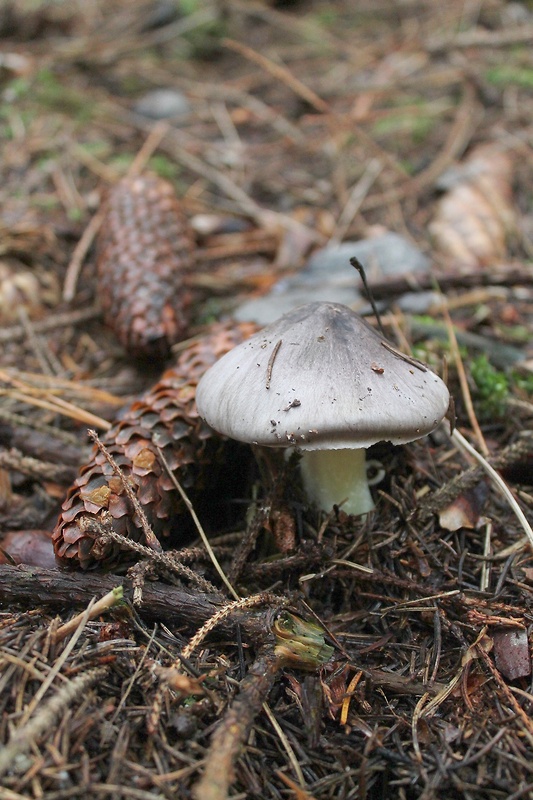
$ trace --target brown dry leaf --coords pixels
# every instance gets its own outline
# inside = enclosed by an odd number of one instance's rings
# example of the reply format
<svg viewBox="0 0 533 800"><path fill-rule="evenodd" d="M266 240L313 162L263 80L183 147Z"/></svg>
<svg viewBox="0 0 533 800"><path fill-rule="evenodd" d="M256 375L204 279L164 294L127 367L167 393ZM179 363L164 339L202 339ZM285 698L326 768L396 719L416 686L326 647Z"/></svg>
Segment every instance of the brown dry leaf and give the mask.
<svg viewBox="0 0 533 800"><path fill-rule="evenodd" d="M450 504L439 512L439 523L442 528L449 531L454 531L464 528L472 530L476 529L480 523L482 510L484 504L487 497L488 491L487 484L482 482L471 489L465 491L461 494Z"/></svg>
<svg viewBox="0 0 533 800"><path fill-rule="evenodd" d="M493 641L490 636L487 635L487 627L485 626L480 632L475 642L471 645L468 648L464 653L461 660L462 667L466 667L471 662L479 658L479 654L478 649L488 654L493 649Z"/></svg>
<svg viewBox="0 0 533 800"><path fill-rule="evenodd" d="M0 563L6 563L25 564L50 569L56 568L51 532L37 529L26 530L11 531L0 541Z"/></svg>
<svg viewBox="0 0 533 800"><path fill-rule="evenodd" d="M454 177L454 183L439 202L435 216L429 227L436 247L444 254L467 266L485 266L505 259L507 238L516 228L516 219L512 201L512 181L514 165L510 155L493 145L483 144L474 150Z"/></svg>
<svg viewBox="0 0 533 800"><path fill-rule="evenodd" d="M350 665L344 665L335 671L327 681L321 678L321 682L325 703L330 716L333 720L336 718L341 708L343 703L349 676L351 669Z"/></svg>
<svg viewBox="0 0 533 800"><path fill-rule="evenodd" d="M525 627L518 630L513 630L505 629L497 631L493 636L494 648L494 656L497 669L506 677L511 680L521 677L527 676L531 674L531 661L528 637Z"/></svg>

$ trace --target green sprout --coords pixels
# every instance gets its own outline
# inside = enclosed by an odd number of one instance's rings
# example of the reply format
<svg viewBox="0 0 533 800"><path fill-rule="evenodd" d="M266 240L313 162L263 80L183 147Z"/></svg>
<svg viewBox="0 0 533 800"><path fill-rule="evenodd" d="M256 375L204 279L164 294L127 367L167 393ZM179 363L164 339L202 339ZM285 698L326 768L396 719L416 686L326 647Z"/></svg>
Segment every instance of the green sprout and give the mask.
<svg viewBox="0 0 533 800"><path fill-rule="evenodd" d="M325 642L324 631L320 626L313 622L307 621L289 612L283 612L275 622L272 629L276 640L275 653L279 661L287 666L303 669L315 670L327 662L333 654L334 649Z"/></svg>

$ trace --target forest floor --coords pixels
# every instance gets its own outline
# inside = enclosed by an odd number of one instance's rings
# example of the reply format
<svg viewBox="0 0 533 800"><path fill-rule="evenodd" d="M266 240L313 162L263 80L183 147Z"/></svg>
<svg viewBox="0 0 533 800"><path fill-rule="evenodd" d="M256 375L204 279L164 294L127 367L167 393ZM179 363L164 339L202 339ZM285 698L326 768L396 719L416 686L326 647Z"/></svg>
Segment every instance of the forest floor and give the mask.
<svg viewBox="0 0 533 800"><path fill-rule="evenodd" d="M532 2L399 0L313 2L102 0L80 3L13 0L0 8L0 343L0 551L0 800L280 798L326 800L533 798L533 531L533 7ZM282 491L254 467L248 447L226 451L226 513L213 517L199 496L193 502L224 572L234 580L231 592L211 562L202 540L187 539L187 552L159 563L148 550L132 571L126 559L79 569L78 550L56 565L49 537L78 468L89 460L88 426L105 435L120 409L155 384L164 368L250 301L282 298L318 249L340 242L374 241L388 231L400 236L410 255L403 271L387 275L365 264L385 330L394 347L423 360L445 378L455 401L456 433L445 423L423 439L398 447L381 442L371 451L385 477L372 489L377 508L365 517L318 513L290 480ZM184 340L164 364L131 358L103 320L95 251L103 199L120 178L149 171L172 182L194 238L194 266L184 281L191 318ZM355 272L346 264L346 301L375 320Z"/></svg>

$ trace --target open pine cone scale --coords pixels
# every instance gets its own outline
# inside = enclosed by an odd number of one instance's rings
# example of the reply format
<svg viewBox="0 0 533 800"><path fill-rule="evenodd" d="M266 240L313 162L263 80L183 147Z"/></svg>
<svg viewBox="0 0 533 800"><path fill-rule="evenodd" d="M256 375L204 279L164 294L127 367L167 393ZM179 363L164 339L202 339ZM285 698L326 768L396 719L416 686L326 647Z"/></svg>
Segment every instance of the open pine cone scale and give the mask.
<svg viewBox="0 0 533 800"><path fill-rule="evenodd" d="M160 448L169 467L193 501L201 502L202 489L208 480L222 440L198 417L195 405L195 388L202 375L223 354L255 332L256 325L215 324L209 334L191 345L181 354L175 366L167 370L155 386L122 411L120 418L101 439L129 481L157 538L168 536L185 510L183 502L158 454ZM78 524L82 517L97 518L105 508L112 517L114 530L136 541L142 540L141 524L124 492L123 484L101 452L95 447L91 459L81 470L79 476L69 491L53 535L55 554L65 564L78 565L85 569L102 564L109 569L124 557L119 545L110 543L102 547Z"/></svg>

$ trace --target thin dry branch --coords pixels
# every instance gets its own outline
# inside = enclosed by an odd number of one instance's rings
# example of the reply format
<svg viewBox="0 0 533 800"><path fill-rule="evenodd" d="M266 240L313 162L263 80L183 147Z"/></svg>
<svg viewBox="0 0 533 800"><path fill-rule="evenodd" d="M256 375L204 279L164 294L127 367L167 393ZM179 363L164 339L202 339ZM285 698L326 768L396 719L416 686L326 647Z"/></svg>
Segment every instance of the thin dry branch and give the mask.
<svg viewBox="0 0 533 800"><path fill-rule="evenodd" d="M94 572L71 572L26 566L0 565L0 602L4 607L11 608L15 605L24 605L31 608L43 606L59 610L85 608L93 597L106 594L118 585L123 585L125 604L132 607L134 586L131 578L114 575L101 575ZM142 607L136 609L136 613L147 622L157 622L176 627L197 628L211 618L221 606L221 602L216 596L198 592L192 592L156 581L150 581L144 586ZM236 611L220 621L219 628L226 635L233 635L237 621L246 635L259 642L269 629L268 612L244 613Z"/></svg>
<svg viewBox="0 0 533 800"><path fill-rule="evenodd" d="M504 264L490 269L474 269L457 266L444 273L439 273L438 269L434 267L426 272L408 275L403 277L390 277L374 281L369 281L369 286L375 299L384 299L398 296L407 292L426 291L433 289L437 283L443 292L455 289L477 288L481 286L500 286L533 285L533 266L526 264Z"/></svg>
<svg viewBox="0 0 533 800"><path fill-rule="evenodd" d="M177 552L161 552L120 534L114 530L108 511L102 511L98 520L87 516L81 518L79 524L81 529L98 537L104 542L110 540L118 544L124 549L135 553L144 558L150 563L169 573L173 573L189 581L203 592L211 594L215 597L220 596L216 587L200 575L182 563ZM134 597L138 596L137 592Z"/></svg>
<svg viewBox="0 0 533 800"><path fill-rule="evenodd" d="M140 521L146 544L150 549L158 553L162 553L162 548L149 523L143 508L126 477L107 447L103 443L95 430L89 429L88 436L95 444L113 470L114 474L120 479L125 493L129 500L135 513Z"/></svg>
<svg viewBox="0 0 533 800"><path fill-rule="evenodd" d="M101 309L95 305L90 307L81 309L61 314L54 314L44 319L33 322L33 328L34 332L39 334L46 333L66 327L79 325L99 318L102 314ZM0 344L4 344L23 340L26 336L26 332L23 325L15 325L10 327L0 328Z"/></svg>
<svg viewBox="0 0 533 800"><path fill-rule="evenodd" d="M280 668L280 663L272 652L265 651L259 655L240 685L240 692L217 727L212 737L203 776L193 789L193 795L196 800L227 800L230 785L234 779L234 765L245 743L252 726L268 695Z"/></svg>

